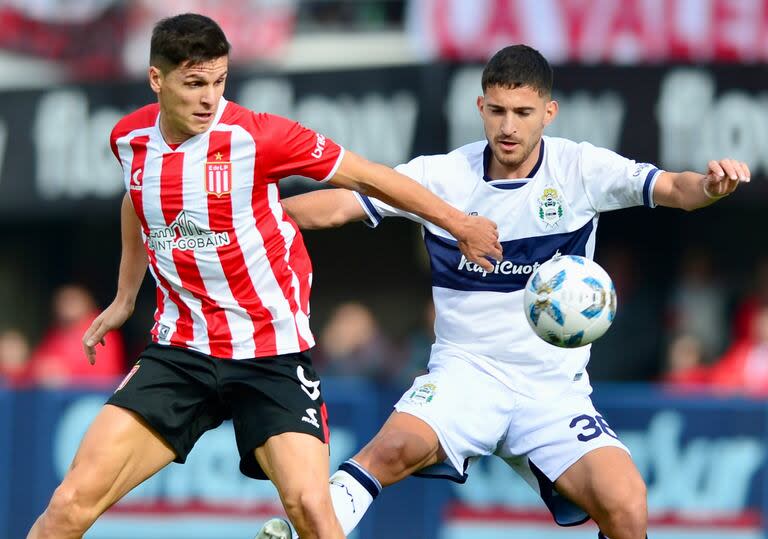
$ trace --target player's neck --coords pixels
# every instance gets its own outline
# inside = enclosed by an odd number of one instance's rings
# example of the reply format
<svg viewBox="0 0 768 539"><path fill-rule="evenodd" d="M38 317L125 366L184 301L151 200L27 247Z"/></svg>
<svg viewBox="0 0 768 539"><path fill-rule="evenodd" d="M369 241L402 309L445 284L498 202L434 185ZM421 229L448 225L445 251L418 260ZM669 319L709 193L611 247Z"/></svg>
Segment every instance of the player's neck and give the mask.
<svg viewBox="0 0 768 539"><path fill-rule="evenodd" d="M529 155L523 162L516 166L511 166L505 165L498 161L492 153L488 166L488 176L492 179L496 180L509 179L519 179L529 177L534 168L538 162L542 148L541 139L539 141Z"/></svg>
<svg viewBox="0 0 768 539"><path fill-rule="evenodd" d="M191 135L184 133L173 128L167 120L167 115L163 114L161 110L159 122L159 126L162 137L168 146L172 147L177 147L188 139L192 137Z"/></svg>

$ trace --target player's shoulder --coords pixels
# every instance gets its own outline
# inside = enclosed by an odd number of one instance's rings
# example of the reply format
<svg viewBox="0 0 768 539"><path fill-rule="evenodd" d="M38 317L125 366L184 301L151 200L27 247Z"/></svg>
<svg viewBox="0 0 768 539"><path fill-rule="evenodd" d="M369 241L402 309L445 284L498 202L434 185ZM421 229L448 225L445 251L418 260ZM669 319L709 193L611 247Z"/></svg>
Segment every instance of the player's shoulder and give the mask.
<svg viewBox="0 0 768 539"><path fill-rule="evenodd" d="M561 137L543 136L542 138L546 151L554 156L563 157L567 158L572 156L579 155L584 152L584 151L594 147L591 143L584 141L579 142L569 139Z"/></svg>
<svg viewBox="0 0 768 539"><path fill-rule="evenodd" d="M457 170L461 168L474 168L475 164L482 163L485 148L488 142L484 141L478 141L464 145L444 154L425 155L416 158L415 160L422 160L426 166L435 167L451 167Z"/></svg>
<svg viewBox="0 0 768 539"><path fill-rule="evenodd" d="M542 138L549 153L560 158L579 158L585 155L605 154L606 155L618 155L613 150L595 145L587 141L576 141L569 139L558 137L543 136Z"/></svg>
<svg viewBox="0 0 768 539"><path fill-rule="evenodd" d="M255 124L257 113L233 101L229 101L222 98L221 104L224 108L221 114L219 121L220 124L238 125L247 128Z"/></svg>
<svg viewBox="0 0 768 539"><path fill-rule="evenodd" d="M470 162L483 159L484 152L487 145L487 141L483 140L466 144L455 149L448 153L447 155L450 159Z"/></svg>
<svg viewBox="0 0 768 539"><path fill-rule="evenodd" d="M548 166L557 170L581 170L582 166L587 166L591 163L595 164L613 159L617 154L610 150L594 145L587 141L576 141L565 138L544 136L542 138L545 149L545 156Z"/></svg>
<svg viewBox="0 0 768 539"><path fill-rule="evenodd" d="M159 103L153 103L142 107L122 117L114 126L110 134L110 148L117 159L120 160L118 149L118 140L124 137L134 131L150 128L155 125L159 111Z"/></svg>
<svg viewBox="0 0 768 539"><path fill-rule="evenodd" d="M122 117L115 125L112 131L111 137L113 141L133 131L152 127L156 122L159 111L159 103L153 103L142 107Z"/></svg>
<svg viewBox="0 0 768 539"><path fill-rule="evenodd" d="M272 113L260 111L255 111L231 101L226 101L225 108L219 123L230 125L236 125L246 130L254 136L262 136L271 134L277 131L283 132L288 129L299 124L295 121Z"/></svg>
<svg viewBox="0 0 768 539"><path fill-rule="evenodd" d="M482 171L482 159L484 143L474 143L456 149L448 153L420 155L403 164L396 167L398 171L425 184L427 183L437 190L441 184L447 189L457 185L468 185L462 181L468 175L476 175L478 170Z"/></svg>

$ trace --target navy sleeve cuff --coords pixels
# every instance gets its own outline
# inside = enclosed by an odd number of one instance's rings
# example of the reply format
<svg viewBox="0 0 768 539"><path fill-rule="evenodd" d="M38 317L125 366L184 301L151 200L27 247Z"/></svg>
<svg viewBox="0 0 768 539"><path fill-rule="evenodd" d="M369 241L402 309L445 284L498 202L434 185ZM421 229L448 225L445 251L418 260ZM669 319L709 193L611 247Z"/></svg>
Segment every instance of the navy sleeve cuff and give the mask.
<svg viewBox="0 0 768 539"><path fill-rule="evenodd" d="M657 168L652 168L648 173L645 180L643 190L643 204L647 207L651 208L655 208L656 205L653 200L653 188L656 180L661 172L661 170Z"/></svg>
<svg viewBox="0 0 768 539"><path fill-rule="evenodd" d="M356 192L354 193L367 215L368 219L364 223L369 226L372 228L376 228L383 218L371 201L369 197Z"/></svg>

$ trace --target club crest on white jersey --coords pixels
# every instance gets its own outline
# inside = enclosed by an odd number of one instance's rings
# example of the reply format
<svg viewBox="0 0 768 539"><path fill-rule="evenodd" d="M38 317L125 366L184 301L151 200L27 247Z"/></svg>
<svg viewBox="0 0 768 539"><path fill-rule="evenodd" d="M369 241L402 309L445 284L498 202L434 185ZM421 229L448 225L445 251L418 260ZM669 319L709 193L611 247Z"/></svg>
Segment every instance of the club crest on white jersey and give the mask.
<svg viewBox="0 0 768 539"><path fill-rule="evenodd" d="M539 197L538 204L539 202L538 217L549 227L555 227L562 218L564 213L562 201L558 192L556 189L549 187L544 189L543 194Z"/></svg>

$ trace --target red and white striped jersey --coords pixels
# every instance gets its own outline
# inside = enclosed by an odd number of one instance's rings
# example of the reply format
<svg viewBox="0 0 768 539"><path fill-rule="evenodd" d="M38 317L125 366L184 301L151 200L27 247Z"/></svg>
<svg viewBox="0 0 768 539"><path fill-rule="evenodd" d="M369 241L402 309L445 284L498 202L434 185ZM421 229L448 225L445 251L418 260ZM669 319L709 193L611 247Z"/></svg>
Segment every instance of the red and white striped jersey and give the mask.
<svg viewBox="0 0 768 539"><path fill-rule="evenodd" d="M157 283L157 307L152 334L154 342L192 349L217 357L238 359L292 353L308 349L315 343L309 327L309 301L312 272L311 263L298 228L282 210L277 185L278 179L295 174L322 181L332 178L345 151L331 140L288 119L264 113L256 113L222 98L212 128L172 149L164 140L159 129L159 104L148 105L124 117L113 129L110 144L124 171L125 184L142 227L150 270Z"/></svg>

